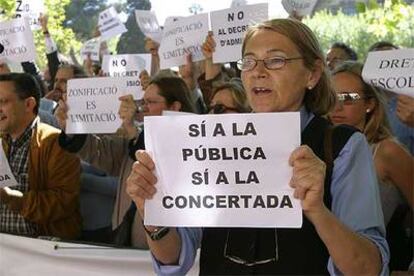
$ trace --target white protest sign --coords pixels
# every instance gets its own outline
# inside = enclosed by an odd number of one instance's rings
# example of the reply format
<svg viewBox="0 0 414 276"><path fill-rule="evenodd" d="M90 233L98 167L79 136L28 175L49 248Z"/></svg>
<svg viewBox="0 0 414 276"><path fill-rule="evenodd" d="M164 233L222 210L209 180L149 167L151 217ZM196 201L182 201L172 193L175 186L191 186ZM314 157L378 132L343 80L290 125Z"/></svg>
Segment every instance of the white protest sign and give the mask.
<svg viewBox="0 0 414 276"><path fill-rule="evenodd" d="M125 54L123 55L104 55L102 63L102 68L103 72L115 77L134 77L138 78L141 71L146 70L149 74L151 71L151 54Z"/></svg>
<svg viewBox="0 0 414 276"><path fill-rule="evenodd" d="M163 110L162 112L162 116L175 116L190 115L194 115L194 113L185 112L179 111Z"/></svg>
<svg viewBox="0 0 414 276"><path fill-rule="evenodd" d="M6 156L2 145L2 139L0 139L0 188L7 187L17 186L18 184L11 170Z"/></svg>
<svg viewBox="0 0 414 276"><path fill-rule="evenodd" d="M192 61L199 61L205 58L202 53L202 45L208 32L208 14L201 14L188 17L181 18L169 25L164 26L163 37L159 48L160 62L160 69L167 69L175 66L179 66L186 63L186 56L190 54L192 55Z"/></svg>
<svg viewBox="0 0 414 276"><path fill-rule="evenodd" d="M33 30L37 30L41 28L40 21L39 23L39 18L41 13L45 14L45 10L44 1L42 0L31 1L27 0L16 0L16 10L15 17L18 18L22 17L26 17L31 18L29 22L32 29Z"/></svg>
<svg viewBox="0 0 414 276"><path fill-rule="evenodd" d="M414 48L409 49L405 49L382 51L369 52L363 69L362 76L366 83L382 88L389 91L414 97Z"/></svg>
<svg viewBox="0 0 414 276"><path fill-rule="evenodd" d="M98 25L99 30L101 34L101 37L103 40L107 40L123 33L127 31L127 30L125 26L121 21L118 16L118 14L113 6L104 11L99 14Z"/></svg>
<svg viewBox="0 0 414 276"><path fill-rule="evenodd" d="M244 6L241 6L234 8L211 12L211 24L216 44L215 52L213 54L213 63L222 63L236 61L241 58L241 51L244 34L250 26L268 19L268 3L260 4Z"/></svg>
<svg viewBox="0 0 414 276"><path fill-rule="evenodd" d="M92 61L99 61L100 59L100 49L101 41L99 37L88 40L84 43L80 51L81 56L84 61L86 59L89 54Z"/></svg>
<svg viewBox="0 0 414 276"><path fill-rule="evenodd" d="M67 97L68 111L68 118L66 124L66 133L71 134L77 134L94 133L98 134L113 133L120 127L122 122L118 114L120 103L119 97L128 94L135 94L142 90L139 89L140 83L136 78L123 78L101 77L99 78L73 79L68 81ZM137 98L143 98L141 93Z"/></svg>
<svg viewBox="0 0 414 276"><path fill-rule="evenodd" d="M231 8L233 8L246 5L248 4L246 0L232 0L230 7Z"/></svg>
<svg viewBox="0 0 414 276"><path fill-rule="evenodd" d="M293 150L300 145L300 131L299 112L294 113L283 113L211 115L165 116L144 117L146 150L152 154L156 166L155 171L157 179L157 191L152 200L145 201L145 225L202 227L302 227L302 213L300 202L293 197L293 189L288 185L293 172L287 161ZM276 133L274 129L284 129ZM170 139L173 133L175 139Z"/></svg>
<svg viewBox="0 0 414 276"><path fill-rule="evenodd" d="M29 22L29 18L18 18L13 20L5 21L0 23L0 43L4 48L2 52L0 52L0 61L9 60L13 62L19 62L32 61L36 59L36 52L33 38L33 34L30 28Z"/></svg>
<svg viewBox="0 0 414 276"><path fill-rule="evenodd" d="M167 26L172 24L177 21L181 18L185 18L181 16L170 16L166 18L164 22L164 26Z"/></svg>
<svg viewBox="0 0 414 276"><path fill-rule="evenodd" d="M286 11L291 15L292 15L295 11L297 15L302 17L311 14L317 2L317 0L282 0L282 4Z"/></svg>
<svg viewBox="0 0 414 276"><path fill-rule="evenodd" d="M162 31L158 23L158 21L154 11L140 10L135 10L135 15L137 23L139 27L145 36L148 37L157 42L160 43L162 38Z"/></svg>
<svg viewBox="0 0 414 276"><path fill-rule="evenodd" d="M103 72L109 76L118 77L127 77L133 79L134 81L139 80L139 74L144 70L151 72L151 54L127 54L125 55L106 55L103 57L102 68ZM134 99L137 100L141 98L144 92L140 83L136 88L137 90L133 95Z"/></svg>

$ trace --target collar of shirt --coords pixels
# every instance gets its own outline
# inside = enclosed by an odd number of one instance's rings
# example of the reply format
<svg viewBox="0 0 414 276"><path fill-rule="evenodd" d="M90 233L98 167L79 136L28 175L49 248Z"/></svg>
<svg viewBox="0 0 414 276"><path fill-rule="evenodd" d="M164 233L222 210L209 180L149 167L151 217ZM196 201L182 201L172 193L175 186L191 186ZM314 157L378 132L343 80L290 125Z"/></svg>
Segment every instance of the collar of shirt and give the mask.
<svg viewBox="0 0 414 276"><path fill-rule="evenodd" d="M309 123L315 116L312 112L308 111L308 109L304 106L302 106L299 111L300 113L301 131L302 133L306 127Z"/></svg>
<svg viewBox="0 0 414 276"><path fill-rule="evenodd" d="M24 131L21 136L14 141L12 139L9 134L6 137L6 143L13 147L18 148L22 146L29 140L30 140L32 134L32 130L36 127L38 122L39 122L39 117L36 117L28 126Z"/></svg>

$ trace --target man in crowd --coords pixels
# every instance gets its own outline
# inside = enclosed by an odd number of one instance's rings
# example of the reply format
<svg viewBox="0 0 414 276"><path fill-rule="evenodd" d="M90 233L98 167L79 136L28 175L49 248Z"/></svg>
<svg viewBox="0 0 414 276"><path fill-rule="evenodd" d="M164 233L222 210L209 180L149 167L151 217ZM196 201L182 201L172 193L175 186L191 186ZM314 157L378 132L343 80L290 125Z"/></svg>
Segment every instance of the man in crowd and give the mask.
<svg viewBox="0 0 414 276"><path fill-rule="evenodd" d="M335 42L330 48L327 53L326 56L326 62L329 68L329 70L333 70L337 66L343 62L347 60L354 60L354 61L358 60L358 57L356 52L349 46L343 43L339 42Z"/></svg>
<svg viewBox="0 0 414 276"><path fill-rule="evenodd" d="M59 130L39 122L38 112L40 89L33 77L25 73L11 73L0 75L0 132L2 136L2 145L7 158L7 164L1 164L9 167L16 181L14 186L0 188L0 232L32 236L48 235L72 240L78 236L81 226L81 219L79 211L79 188L80 166L79 160L76 156L65 151L59 147L58 140Z"/></svg>
<svg viewBox="0 0 414 276"><path fill-rule="evenodd" d="M67 84L68 80L76 78L86 78L87 76L83 69L81 67L74 65L68 64L64 64L59 66L59 68L56 74L54 82L54 86L53 90L48 93L45 97L45 98L50 99L56 102L57 102L61 99L63 94L66 94L67 90Z"/></svg>

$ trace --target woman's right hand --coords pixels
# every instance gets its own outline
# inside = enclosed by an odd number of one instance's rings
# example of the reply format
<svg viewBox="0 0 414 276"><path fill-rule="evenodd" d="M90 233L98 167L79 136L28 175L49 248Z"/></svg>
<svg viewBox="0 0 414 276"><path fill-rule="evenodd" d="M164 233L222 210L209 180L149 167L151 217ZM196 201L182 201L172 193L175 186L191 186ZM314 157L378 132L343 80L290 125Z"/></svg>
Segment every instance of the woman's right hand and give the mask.
<svg viewBox="0 0 414 276"><path fill-rule="evenodd" d="M143 91L145 91L147 87L148 87L151 80L149 73L146 70L142 70L139 75L139 77L141 85Z"/></svg>
<svg viewBox="0 0 414 276"><path fill-rule="evenodd" d="M202 51L205 58L208 59L212 59L213 54L215 51L216 43L213 36L213 32L211 31L209 31L204 43L203 43L202 47Z"/></svg>
<svg viewBox="0 0 414 276"><path fill-rule="evenodd" d="M144 41L144 45L145 49L147 52L151 53L152 56L158 56L158 52L160 45L159 43L155 41L148 37L145 37Z"/></svg>
<svg viewBox="0 0 414 276"><path fill-rule="evenodd" d="M132 169L130 174L127 180L127 186L126 190L128 194L132 199L135 203L142 218L144 218L144 204L146 199L151 199L156 192L155 183L156 185L157 180L153 172L155 168L155 165L148 153L143 150L138 150L136 153L136 157L137 161L133 163Z"/></svg>
<svg viewBox="0 0 414 276"><path fill-rule="evenodd" d="M66 125L66 121L68 117L67 115L68 109L67 103L66 102L67 98L65 94L64 94L60 100L59 99L58 105L56 109L54 114L57 120L59 126L61 130L65 131Z"/></svg>

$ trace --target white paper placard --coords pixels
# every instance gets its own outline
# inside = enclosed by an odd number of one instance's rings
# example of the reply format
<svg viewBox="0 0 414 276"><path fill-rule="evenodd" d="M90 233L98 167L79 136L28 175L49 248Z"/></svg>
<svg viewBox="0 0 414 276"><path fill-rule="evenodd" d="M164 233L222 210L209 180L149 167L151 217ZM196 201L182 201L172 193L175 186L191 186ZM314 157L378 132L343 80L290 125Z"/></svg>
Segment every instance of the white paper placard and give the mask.
<svg viewBox="0 0 414 276"><path fill-rule="evenodd" d="M2 139L0 139L0 188L7 187L17 186L18 184L12 172L10 167L6 156L2 145Z"/></svg>
<svg viewBox="0 0 414 276"><path fill-rule="evenodd" d="M196 115L193 113L179 111L163 110L162 112L162 116L174 116L191 115Z"/></svg>
<svg viewBox="0 0 414 276"><path fill-rule="evenodd" d="M8 21L0 22L0 44L2 44L4 48L3 52L0 55L0 61L9 61L17 63L28 61L32 61L36 59L36 52L33 38L33 34L30 28L29 22L29 18L18 18Z"/></svg>
<svg viewBox="0 0 414 276"><path fill-rule="evenodd" d="M142 10L135 10L135 15L137 23L139 27L145 36L148 37L157 42L160 43L162 38L162 31L158 23L158 21L154 11Z"/></svg>
<svg viewBox="0 0 414 276"><path fill-rule="evenodd" d="M236 61L242 57L241 51L244 35L248 28L250 26L268 19L268 3L242 6L234 8L211 12L210 16L212 29L216 43L215 51L213 54L213 63L222 63Z"/></svg>
<svg viewBox="0 0 414 276"><path fill-rule="evenodd" d="M169 25L164 26L163 36L159 50L160 62L160 69L167 69L175 66L179 66L185 64L187 55L192 54L192 61L199 61L204 59L202 52L202 45L208 33L208 14L205 13L183 18L181 18Z"/></svg>
<svg viewBox="0 0 414 276"><path fill-rule="evenodd" d="M290 15L295 11L297 15L303 17L311 14L317 2L317 0L282 0L282 4L285 9Z"/></svg>
<svg viewBox="0 0 414 276"><path fill-rule="evenodd" d="M100 37L96 37L85 42L82 47L80 51L81 56L83 60L87 59L87 56L90 55L91 60L95 61L99 61L100 59L100 46L101 42Z"/></svg>
<svg viewBox="0 0 414 276"><path fill-rule="evenodd" d="M121 21L114 7L110 7L99 14L98 25L99 30L101 34L101 38L104 40L107 40L123 33L127 31L127 30L125 26Z"/></svg>
<svg viewBox="0 0 414 276"><path fill-rule="evenodd" d="M115 133L120 126L122 122L118 114L120 103L119 97L128 94L133 95L143 91L139 88L140 82L135 78L123 78L101 77L97 78L73 79L68 81L67 95L68 113L68 118L66 124L66 133L71 134L77 134L94 133L98 134ZM142 98L142 94L135 97Z"/></svg>
<svg viewBox="0 0 414 276"><path fill-rule="evenodd" d="M152 154L156 167L155 171L158 181L156 185L157 191L153 199L145 201L145 225L202 227L302 227L302 212L299 200L293 199L293 189L288 185L293 171L287 162L293 150L300 145L300 122L299 113L285 113L168 116L144 117L146 150ZM274 129L284 129L276 133ZM170 139L173 132L175 139Z"/></svg>
<svg viewBox="0 0 414 276"><path fill-rule="evenodd" d="M102 63L102 68L103 72L111 76L118 77L134 77L139 78L140 71L146 70L149 74L151 71L151 54L126 54L122 55L104 55Z"/></svg>
<svg viewBox="0 0 414 276"><path fill-rule="evenodd" d="M181 18L185 18L181 16L169 16L165 19L164 24L163 26L167 26L172 24L177 21Z"/></svg>
<svg viewBox="0 0 414 276"><path fill-rule="evenodd" d="M30 0L16 0L16 6L15 17L17 18L24 17L28 17L29 19L29 23L31 27L32 30L39 30L41 27L39 20L40 15L41 13L45 14L45 10L44 1L42 0L28 1Z"/></svg>
<svg viewBox="0 0 414 276"><path fill-rule="evenodd" d="M362 74L364 81L370 84L384 89L389 91L414 97L414 48L409 49L405 49L382 51L369 52L364 66Z"/></svg>

